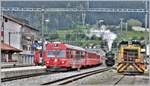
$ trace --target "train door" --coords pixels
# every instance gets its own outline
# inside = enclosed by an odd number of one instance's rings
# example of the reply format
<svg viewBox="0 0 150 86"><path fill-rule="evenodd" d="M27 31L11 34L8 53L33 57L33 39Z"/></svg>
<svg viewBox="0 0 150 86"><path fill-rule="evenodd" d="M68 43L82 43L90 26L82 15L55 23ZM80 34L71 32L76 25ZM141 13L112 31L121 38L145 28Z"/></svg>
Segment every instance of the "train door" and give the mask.
<svg viewBox="0 0 150 86"><path fill-rule="evenodd" d="M72 61L73 57L72 50L67 49L66 52L66 58L68 61L68 65L71 66Z"/></svg>
<svg viewBox="0 0 150 86"><path fill-rule="evenodd" d="M38 57L39 61L38 59L38 62L41 66L43 58L42 57L42 50L39 50Z"/></svg>
<svg viewBox="0 0 150 86"><path fill-rule="evenodd" d="M77 68L80 69L82 65L81 63L82 55L81 51L73 51L73 56L74 54L72 61L73 59L72 63L73 61L73 68Z"/></svg>

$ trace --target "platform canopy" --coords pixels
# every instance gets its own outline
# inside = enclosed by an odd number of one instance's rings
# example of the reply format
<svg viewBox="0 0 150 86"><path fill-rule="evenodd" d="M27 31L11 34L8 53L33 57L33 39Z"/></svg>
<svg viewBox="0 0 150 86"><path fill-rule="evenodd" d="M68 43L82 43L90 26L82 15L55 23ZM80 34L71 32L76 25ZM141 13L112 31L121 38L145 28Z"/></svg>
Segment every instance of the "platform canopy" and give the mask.
<svg viewBox="0 0 150 86"><path fill-rule="evenodd" d="M22 50L15 48L5 43L0 43L0 45L1 51L8 52L22 52Z"/></svg>

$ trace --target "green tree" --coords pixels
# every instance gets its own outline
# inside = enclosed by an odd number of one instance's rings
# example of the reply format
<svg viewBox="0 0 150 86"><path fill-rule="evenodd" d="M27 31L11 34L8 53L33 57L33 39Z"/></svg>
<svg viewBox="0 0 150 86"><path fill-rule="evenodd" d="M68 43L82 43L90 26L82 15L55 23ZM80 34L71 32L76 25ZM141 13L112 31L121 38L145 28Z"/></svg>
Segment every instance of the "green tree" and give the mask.
<svg viewBox="0 0 150 86"><path fill-rule="evenodd" d="M127 22L129 27L131 28L133 26L142 26L142 22L136 19L129 19Z"/></svg>
<svg viewBox="0 0 150 86"><path fill-rule="evenodd" d="M52 34L53 33L49 34L48 35L47 39L50 40L58 39L59 37L58 33L54 33Z"/></svg>

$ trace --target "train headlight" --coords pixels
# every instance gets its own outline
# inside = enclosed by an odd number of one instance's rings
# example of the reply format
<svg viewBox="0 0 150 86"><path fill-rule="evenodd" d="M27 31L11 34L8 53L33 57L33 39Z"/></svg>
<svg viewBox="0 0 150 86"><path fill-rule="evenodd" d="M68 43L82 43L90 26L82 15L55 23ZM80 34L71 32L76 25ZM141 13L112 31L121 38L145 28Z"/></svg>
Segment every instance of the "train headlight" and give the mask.
<svg viewBox="0 0 150 86"><path fill-rule="evenodd" d="M63 61L60 63L64 64L66 62Z"/></svg>
<svg viewBox="0 0 150 86"><path fill-rule="evenodd" d="M48 64L49 64L49 61L45 62Z"/></svg>
<svg viewBox="0 0 150 86"><path fill-rule="evenodd" d="M142 60L140 59L135 59L135 62L140 62Z"/></svg>
<svg viewBox="0 0 150 86"><path fill-rule="evenodd" d="M121 58L121 62L124 62L124 60L125 59Z"/></svg>
<svg viewBox="0 0 150 86"><path fill-rule="evenodd" d="M54 62L57 62L58 60L59 59L54 59Z"/></svg>

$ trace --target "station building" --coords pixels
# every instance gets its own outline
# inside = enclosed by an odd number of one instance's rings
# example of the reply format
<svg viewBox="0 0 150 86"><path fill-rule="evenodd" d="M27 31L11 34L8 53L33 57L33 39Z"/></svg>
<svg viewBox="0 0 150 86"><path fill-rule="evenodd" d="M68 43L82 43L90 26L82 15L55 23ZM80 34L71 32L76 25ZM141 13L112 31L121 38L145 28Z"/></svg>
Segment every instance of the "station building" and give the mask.
<svg viewBox="0 0 150 86"><path fill-rule="evenodd" d="M7 15L3 15L3 17L1 33L2 40L1 41L1 46L0 46L2 50L2 58L1 56L2 63L8 63L15 62L21 64L28 64L32 65L34 64L33 61L33 56L32 45L34 41L39 39L39 30L36 29L30 25L24 20L22 19L16 18L12 16Z"/></svg>

